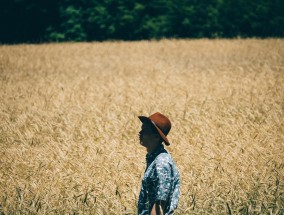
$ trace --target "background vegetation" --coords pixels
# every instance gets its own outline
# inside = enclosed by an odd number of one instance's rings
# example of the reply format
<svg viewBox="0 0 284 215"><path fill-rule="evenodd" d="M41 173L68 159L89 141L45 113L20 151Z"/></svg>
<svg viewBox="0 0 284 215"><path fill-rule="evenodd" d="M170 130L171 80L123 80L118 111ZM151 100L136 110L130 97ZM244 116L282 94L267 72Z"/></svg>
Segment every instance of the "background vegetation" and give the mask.
<svg viewBox="0 0 284 215"><path fill-rule="evenodd" d="M284 17L283 12L284 4L283 0L186 0L78 0L45 0L41 1L29 0L2 0L0 10L0 43L7 43L62 41L125 40L132 40L168 38L198 38L205 37L209 38L224 37L228 38L235 37L284 37Z"/></svg>
<svg viewBox="0 0 284 215"><path fill-rule="evenodd" d="M275 214L280 215L284 214L284 121L284 60L284 40L275 39L263 40L250 39L246 40L206 40L168 40L135 42L69 43L57 44L0 46L0 214L126 214L136 214L136 208L142 175L145 169L145 148L139 145L138 134L141 124L137 115L150 115L158 110L170 118L173 126L169 135L172 145L167 148L174 158L181 173L181 197L177 214Z"/></svg>

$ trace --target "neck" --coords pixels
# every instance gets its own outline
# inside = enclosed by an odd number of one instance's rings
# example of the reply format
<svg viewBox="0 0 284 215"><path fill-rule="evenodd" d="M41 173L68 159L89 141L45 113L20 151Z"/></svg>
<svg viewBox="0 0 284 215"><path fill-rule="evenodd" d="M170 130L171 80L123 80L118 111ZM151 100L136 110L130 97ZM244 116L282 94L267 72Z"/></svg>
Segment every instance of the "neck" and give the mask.
<svg viewBox="0 0 284 215"><path fill-rule="evenodd" d="M155 149L156 149L162 144L158 143L154 143L156 144L151 144L151 145L147 147L147 152L149 153L153 153L151 152L155 151Z"/></svg>

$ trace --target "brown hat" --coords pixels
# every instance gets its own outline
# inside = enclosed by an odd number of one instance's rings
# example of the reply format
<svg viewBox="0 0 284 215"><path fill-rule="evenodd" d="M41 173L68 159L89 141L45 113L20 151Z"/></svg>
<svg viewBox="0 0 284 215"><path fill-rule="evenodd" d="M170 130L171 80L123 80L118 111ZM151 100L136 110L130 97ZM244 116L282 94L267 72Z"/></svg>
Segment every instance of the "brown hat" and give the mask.
<svg viewBox="0 0 284 215"><path fill-rule="evenodd" d="M163 139L166 145L170 145L170 144L166 136L169 132L171 128L171 123L169 119L165 116L162 114L158 112L155 113L148 117L144 116L138 116L138 117L142 123L147 122L149 122L153 124L159 133L160 135Z"/></svg>

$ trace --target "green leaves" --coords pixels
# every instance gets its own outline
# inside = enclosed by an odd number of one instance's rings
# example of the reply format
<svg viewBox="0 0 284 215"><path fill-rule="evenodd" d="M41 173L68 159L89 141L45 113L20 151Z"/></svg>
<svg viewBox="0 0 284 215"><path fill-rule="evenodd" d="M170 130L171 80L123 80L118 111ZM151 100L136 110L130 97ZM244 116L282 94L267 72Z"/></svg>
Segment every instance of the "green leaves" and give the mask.
<svg viewBox="0 0 284 215"><path fill-rule="evenodd" d="M208 38L221 37L284 37L284 16L282 10L284 3L280 0L253 0L249 1L239 0L181 0L177 1L171 0L93 0L51 0L47 2L24 0L7 0L2 3L0 10L0 42L10 43L19 42L64 41L122 40L157 39L166 37L169 38L195 38L204 37Z"/></svg>

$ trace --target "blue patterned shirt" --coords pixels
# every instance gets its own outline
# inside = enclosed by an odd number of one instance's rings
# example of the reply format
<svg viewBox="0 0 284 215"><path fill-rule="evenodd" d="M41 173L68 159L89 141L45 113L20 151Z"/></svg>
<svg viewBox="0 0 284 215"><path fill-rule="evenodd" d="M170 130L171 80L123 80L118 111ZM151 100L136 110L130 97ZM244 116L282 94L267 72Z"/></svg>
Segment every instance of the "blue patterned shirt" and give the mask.
<svg viewBox="0 0 284 215"><path fill-rule="evenodd" d="M138 206L138 215L149 215L153 206L156 201L164 201L166 202L164 214L167 215L173 214L174 210L177 208L178 202L180 195L180 176L177 168L170 154L165 150L163 145L160 145L155 151L150 154L149 153L146 155L146 159L147 165L142 181L141 189L139 197Z"/></svg>

